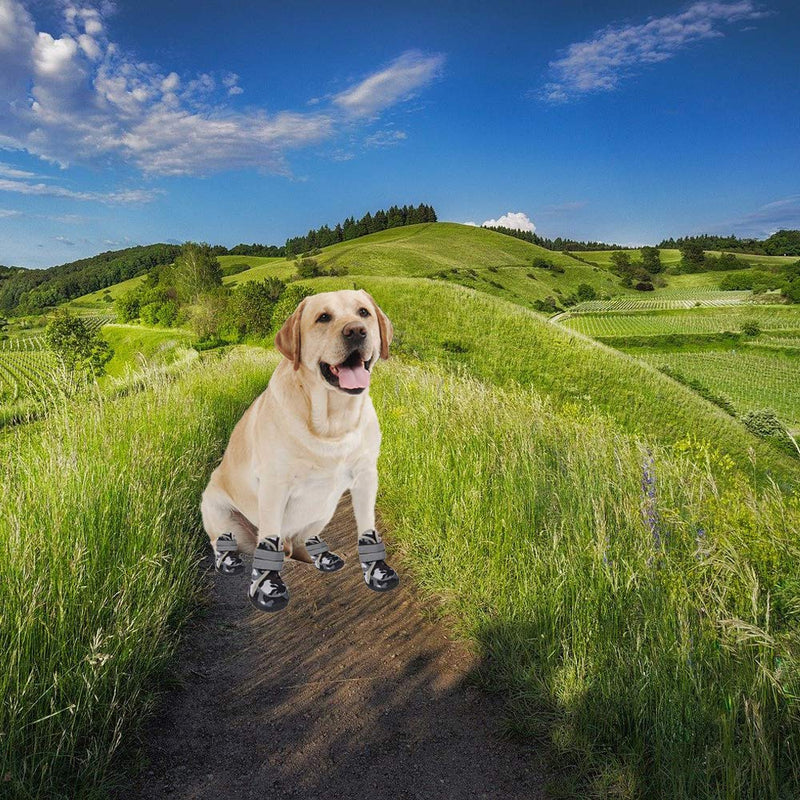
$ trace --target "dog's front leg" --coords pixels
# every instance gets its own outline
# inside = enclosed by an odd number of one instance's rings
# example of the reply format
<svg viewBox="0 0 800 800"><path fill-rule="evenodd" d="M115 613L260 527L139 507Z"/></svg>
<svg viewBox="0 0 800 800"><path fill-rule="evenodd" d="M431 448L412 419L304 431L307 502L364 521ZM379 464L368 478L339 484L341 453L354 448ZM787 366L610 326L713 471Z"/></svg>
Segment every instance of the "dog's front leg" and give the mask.
<svg viewBox="0 0 800 800"><path fill-rule="evenodd" d="M258 541L254 553L250 587L248 593L251 603L260 610L269 612L278 611L286 607L289 600L289 592L280 574L285 558L281 537L283 517L289 495L289 486L280 480L260 480L258 495Z"/></svg>
<svg viewBox="0 0 800 800"><path fill-rule="evenodd" d="M399 575L385 562L386 554L385 546L375 527L375 507L378 485L377 468L371 466L357 472L353 484L350 489L353 508L358 530L358 553L364 579L368 587L376 591L389 591L399 584Z"/></svg>

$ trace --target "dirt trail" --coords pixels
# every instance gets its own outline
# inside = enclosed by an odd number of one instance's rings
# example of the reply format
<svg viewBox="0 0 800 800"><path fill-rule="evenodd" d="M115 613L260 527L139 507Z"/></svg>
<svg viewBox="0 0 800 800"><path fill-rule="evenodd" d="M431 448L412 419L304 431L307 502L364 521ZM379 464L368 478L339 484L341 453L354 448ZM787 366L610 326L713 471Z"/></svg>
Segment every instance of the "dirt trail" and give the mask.
<svg viewBox="0 0 800 800"><path fill-rule="evenodd" d="M348 563L341 571L326 575L305 564L288 560L283 572L292 597L287 609L272 616L255 611L246 600L247 576L225 578L210 572L212 598L208 612L190 626L179 655L179 688L168 693L144 737L144 765L132 782L117 793L119 800L178 798L189 800L278 800L282 798L365 798L475 800L543 797L536 754L497 736L499 701L469 686L465 679L477 662L465 645L449 640L443 625L423 618L412 586L397 557L388 559L401 575L401 587L384 595L369 591L363 582L355 551L355 522L347 493L323 536Z"/></svg>

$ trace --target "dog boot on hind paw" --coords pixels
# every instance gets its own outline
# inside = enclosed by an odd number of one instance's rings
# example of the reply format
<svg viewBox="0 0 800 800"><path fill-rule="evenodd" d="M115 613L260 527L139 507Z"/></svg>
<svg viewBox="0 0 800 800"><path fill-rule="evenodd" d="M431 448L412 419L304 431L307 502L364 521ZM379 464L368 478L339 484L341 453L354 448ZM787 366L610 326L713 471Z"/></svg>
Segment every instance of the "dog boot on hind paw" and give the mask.
<svg viewBox="0 0 800 800"><path fill-rule="evenodd" d="M319 570L323 572L332 572L341 569L345 563L343 559L329 550L329 545L317 536L313 536L305 542L305 548L312 560L314 566Z"/></svg>
<svg viewBox="0 0 800 800"><path fill-rule="evenodd" d="M360 535L358 542L358 553L365 582L370 589L380 592L385 592L394 589L399 583L399 576L385 561L386 555L385 544L378 539L377 531L373 530Z"/></svg>
<svg viewBox="0 0 800 800"><path fill-rule="evenodd" d="M229 575L241 574L245 570L245 565L240 556L238 550L238 545L234 536L229 532L218 537L213 546L215 570L220 574Z"/></svg>
<svg viewBox="0 0 800 800"><path fill-rule="evenodd" d="M285 555L283 550L278 548L280 542L279 537L269 537L258 544L254 552L250 586L248 592L248 596L252 604L261 611L268 612L279 611L286 607L289 601L289 592L280 575L280 571L283 566Z"/></svg>

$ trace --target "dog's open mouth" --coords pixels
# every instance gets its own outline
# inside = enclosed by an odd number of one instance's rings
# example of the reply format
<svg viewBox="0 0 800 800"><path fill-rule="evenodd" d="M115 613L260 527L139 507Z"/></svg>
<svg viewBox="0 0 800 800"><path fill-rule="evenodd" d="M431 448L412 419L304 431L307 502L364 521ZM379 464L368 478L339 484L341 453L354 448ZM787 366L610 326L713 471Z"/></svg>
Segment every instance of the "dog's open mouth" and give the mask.
<svg viewBox="0 0 800 800"><path fill-rule="evenodd" d="M358 351L353 351L346 360L336 366L320 361L320 368L324 378L332 385L346 392L353 394L359 394L369 386L371 374L369 370L372 359L364 361Z"/></svg>

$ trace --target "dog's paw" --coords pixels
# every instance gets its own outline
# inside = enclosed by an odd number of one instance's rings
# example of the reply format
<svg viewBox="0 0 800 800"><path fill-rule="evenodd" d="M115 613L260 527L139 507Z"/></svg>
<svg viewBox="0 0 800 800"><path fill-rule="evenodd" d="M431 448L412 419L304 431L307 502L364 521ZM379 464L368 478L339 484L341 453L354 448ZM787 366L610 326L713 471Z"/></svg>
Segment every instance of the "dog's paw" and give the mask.
<svg viewBox="0 0 800 800"><path fill-rule="evenodd" d="M364 579L367 586L374 591L383 592L389 591L397 587L399 583L399 575L383 560L366 563L362 562L361 566Z"/></svg>
<svg viewBox="0 0 800 800"><path fill-rule="evenodd" d="M313 565L319 570L323 572L333 572L342 568L345 564L344 560L336 554L329 551L324 552L312 557Z"/></svg>
<svg viewBox="0 0 800 800"><path fill-rule="evenodd" d="M250 602L261 611L270 612L280 611L288 605L289 599L289 592L278 571L260 571L254 569L248 595Z"/></svg>
<svg viewBox="0 0 800 800"><path fill-rule="evenodd" d="M219 573L225 575L233 575L243 573L245 566L238 552L238 545L232 533L227 533L218 537L213 547L215 570Z"/></svg>

